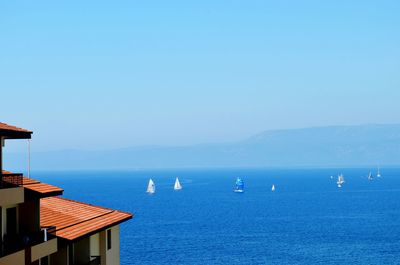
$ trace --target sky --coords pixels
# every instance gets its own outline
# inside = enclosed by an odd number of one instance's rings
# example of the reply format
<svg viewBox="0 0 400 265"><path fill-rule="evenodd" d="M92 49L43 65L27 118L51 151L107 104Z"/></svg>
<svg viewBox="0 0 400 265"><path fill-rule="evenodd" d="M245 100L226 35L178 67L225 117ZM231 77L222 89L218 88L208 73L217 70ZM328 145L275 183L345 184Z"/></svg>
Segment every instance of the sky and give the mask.
<svg viewBox="0 0 400 265"><path fill-rule="evenodd" d="M400 1L392 1L178 1L0 1L0 121L33 130L32 149L38 151L69 149L109 149L131 146L154 145L186 145L238 141L265 130L333 125L350 125L370 123L400 123L400 74ZM24 142L21 147L12 143L9 148L25 148Z"/></svg>

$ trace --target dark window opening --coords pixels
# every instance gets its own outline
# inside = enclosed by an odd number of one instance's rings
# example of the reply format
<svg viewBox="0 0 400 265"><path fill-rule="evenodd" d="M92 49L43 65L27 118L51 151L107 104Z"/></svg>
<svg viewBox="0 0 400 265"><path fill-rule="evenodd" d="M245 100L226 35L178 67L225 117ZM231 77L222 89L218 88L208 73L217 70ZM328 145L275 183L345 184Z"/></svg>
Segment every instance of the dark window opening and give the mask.
<svg viewBox="0 0 400 265"><path fill-rule="evenodd" d="M107 249L110 250L112 246L111 244L112 242L111 238L112 240L111 233L111 229L107 230Z"/></svg>
<svg viewBox="0 0 400 265"><path fill-rule="evenodd" d="M40 265L49 265L49 260L48 256L41 258L40 263Z"/></svg>
<svg viewBox="0 0 400 265"><path fill-rule="evenodd" d="M17 234L17 208L15 207L11 208L8 208L6 211L6 233L8 236L12 236Z"/></svg>

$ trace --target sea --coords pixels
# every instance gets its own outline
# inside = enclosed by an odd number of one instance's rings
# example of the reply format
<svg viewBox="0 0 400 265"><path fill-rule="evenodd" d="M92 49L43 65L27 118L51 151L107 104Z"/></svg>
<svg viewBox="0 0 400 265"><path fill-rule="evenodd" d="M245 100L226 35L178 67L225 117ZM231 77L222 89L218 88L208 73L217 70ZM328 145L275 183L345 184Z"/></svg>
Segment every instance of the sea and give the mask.
<svg viewBox="0 0 400 265"><path fill-rule="evenodd" d="M32 177L65 189L63 197L134 213L134 218L121 225L121 264L308 264L400 264L400 168L381 168L382 177L370 181L366 178L371 168L277 169L229 169L184 169L111 171L59 171L33 172ZM237 177L241 177L245 184L245 192L241 194L232 192ZM156 193L151 195L145 192L150 177L156 184ZM337 176L342 173L346 179L342 188L337 188ZM174 192L173 187L176 176L184 188ZM274 183L276 189L273 193L270 188ZM376 169L372 169L372 174L376 176Z"/></svg>

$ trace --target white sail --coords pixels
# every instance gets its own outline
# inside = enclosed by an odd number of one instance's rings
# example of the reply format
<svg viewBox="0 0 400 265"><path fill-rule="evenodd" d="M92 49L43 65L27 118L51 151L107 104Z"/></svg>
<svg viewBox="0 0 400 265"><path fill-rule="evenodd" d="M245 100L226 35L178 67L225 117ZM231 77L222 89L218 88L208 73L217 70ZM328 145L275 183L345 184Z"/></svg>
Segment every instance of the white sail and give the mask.
<svg viewBox="0 0 400 265"><path fill-rule="evenodd" d="M341 173L338 177L337 184L339 188L343 186L342 185L345 181L344 182L344 178L342 174Z"/></svg>
<svg viewBox="0 0 400 265"><path fill-rule="evenodd" d="M155 185L153 181L151 180L153 179L150 179L148 184L147 191L145 192L150 193L155 193Z"/></svg>
<svg viewBox="0 0 400 265"><path fill-rule="evenodd" d="M271 190L272 192L275 191L275 185L273 183Z"/></svg>
<svg viewBox="0 0 400 265"><path fill-rule="evenodd" d="M182 189L182 187L179 181L178 177L176 177L176 180L174 186L174 190L178 190Z"/></svg>

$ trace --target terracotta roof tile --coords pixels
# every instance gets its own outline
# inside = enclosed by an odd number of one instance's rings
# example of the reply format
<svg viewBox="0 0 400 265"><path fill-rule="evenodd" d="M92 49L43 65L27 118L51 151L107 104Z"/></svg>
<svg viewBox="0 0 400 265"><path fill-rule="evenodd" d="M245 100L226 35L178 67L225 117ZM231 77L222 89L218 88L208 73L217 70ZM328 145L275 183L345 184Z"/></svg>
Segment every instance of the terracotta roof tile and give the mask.
<svg viewBox="0 0 400 265"><path fill-rule="evenodd" d="M22 181L23 185L27 185L41 183L40 181L25 177L24 176Z"/></svg>
<svg viewBox="0 0 400 265"><path fill-rule="evenodd" d="M33 132L22 128L21 128L11 125L9 125L5 123L0 122L0 130L4 130L18 132L22 132L31 133Z"/></svg>
<svg viewBox="0 0 400 265"><path fill-rule="evenodd" d="M74 240L88 235L104 229L111 226L115 225L132 218L132 214L124 212L101 207L96 206L58 197L41 198L40 213L41 226L45 227L52 226L56 226L55 235L68 240Z"/></svg>
<svg viewBox="0 0 400 265"><path fill-rule="evenodd" d="M63 191L64 190L60 188L52 185L40 182L40 181L25 177L22 176L22 174L21 173L22 180L22 186L27 189L31 191L33 191L37 193L42 197L60 195L62 195ZM11 172L3 170L2 173L5 175L10 174L14 174ZM18 183L21 184L21 182Z"/></svg>
<svg viewBox="0 0 400 265"><path fill-rule="evenodd" d="M23 184L22 186L27 189L41 194L41 196L49 196L60 195L63 193L63 189L60 188L49 184L39 182L39 181L32 179L24 177L23 178Z"/></svg>
<svg viewBox="0 0 400 265"><path fill-rule="evenodd" d="M49 184L41 183L36 183L38 184L23 185L24 188L40 193L42 195L49 195L51 194L56 195L60 195L63 193L63 189L60 188Z"/></svg>
<svg viewBox="0 0 400 265"><path fill-rule="evenodd" d="M67 228L60 230L56 230L55 236L61 237L65 239L72 240L82 237L95 231L101 230L114 225L122 222L131 218L132 215L122 212L116 211L112 212L91 220L77 224Z"/></svg>

